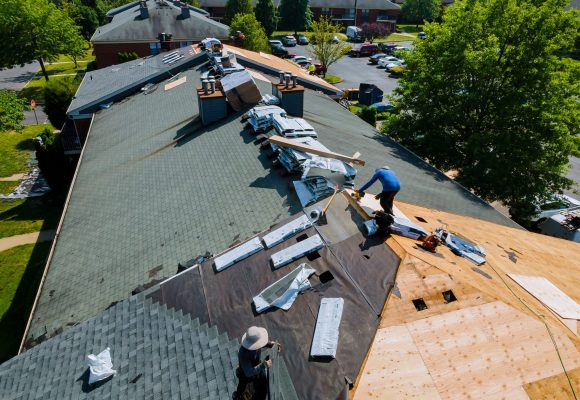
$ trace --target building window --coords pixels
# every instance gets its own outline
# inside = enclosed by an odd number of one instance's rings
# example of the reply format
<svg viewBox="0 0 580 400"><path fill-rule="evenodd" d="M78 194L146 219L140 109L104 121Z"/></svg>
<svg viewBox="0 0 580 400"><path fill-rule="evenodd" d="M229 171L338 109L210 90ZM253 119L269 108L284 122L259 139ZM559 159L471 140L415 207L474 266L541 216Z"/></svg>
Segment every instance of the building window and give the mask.
<svg viewBox="0 0 580 400"><path fill-rule="evenodd" d="M343 19L354 19L355 13L355 9L353 8L349 9L345 9L344 16L343 14Z"/></svg>
<svg viewBox="0 0 580 400"><path fill-rule="evenodd" d="M329 15L330 13L330 8L326 7L322 7L324 8L321 8L321 14L324 15Z"/></svg>
<svg viewBox="0 0 580 400"><path fill-rule="evenodd" d="M159 54L161 47L160 43L158 42L154 42L149 44L151 55L155 55Z"/></svg>
<svg viewBox="0 0 580 400"><path fill-rule="evenodd" d="M369 20L369 9L362 9L361 12L361 18L363 22L368 22Z"/></svg>
<svg viewBox="0 0 580 400"><path fill-rule="evenodd" d="M186 47L192 45L193 42L191 41L181 41L180 43L180 47Z"/></svg>

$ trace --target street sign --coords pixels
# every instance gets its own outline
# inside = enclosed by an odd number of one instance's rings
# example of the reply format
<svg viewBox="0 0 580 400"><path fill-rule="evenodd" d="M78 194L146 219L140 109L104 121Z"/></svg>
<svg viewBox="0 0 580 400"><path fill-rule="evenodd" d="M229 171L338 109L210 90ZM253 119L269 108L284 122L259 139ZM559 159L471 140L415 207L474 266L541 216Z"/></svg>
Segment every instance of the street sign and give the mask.
<svg viewBox="0 0 580 400"><path fill-rule="evenodd" d="M31 108L34 109L35 109L36 105L36 103L34 99L32 99L30 103Z"/></svg>

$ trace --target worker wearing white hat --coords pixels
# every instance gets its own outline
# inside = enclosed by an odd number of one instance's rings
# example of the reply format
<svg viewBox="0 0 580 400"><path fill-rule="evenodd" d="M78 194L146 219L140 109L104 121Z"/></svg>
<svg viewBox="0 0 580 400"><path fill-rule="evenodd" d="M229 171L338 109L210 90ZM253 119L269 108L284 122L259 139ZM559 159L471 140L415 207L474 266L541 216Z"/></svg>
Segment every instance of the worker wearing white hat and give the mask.
<svg viewBox="0 0 580 400"><path fill-rule="evenodd" d="M236 375L239 380L236 392L234 394L234 399L242 398L248 384L253 382L254 392L253 399L265 399L267 394L268 386L266 370L272 366L272 362L268 356L265 360L261 360L261 348L268 347L278 346L278 352L282 351L280 343L269 341L267 329L261 327L251 326L243 336L241 342L241 346L238 353L239 366L236 371Z"/></svg>

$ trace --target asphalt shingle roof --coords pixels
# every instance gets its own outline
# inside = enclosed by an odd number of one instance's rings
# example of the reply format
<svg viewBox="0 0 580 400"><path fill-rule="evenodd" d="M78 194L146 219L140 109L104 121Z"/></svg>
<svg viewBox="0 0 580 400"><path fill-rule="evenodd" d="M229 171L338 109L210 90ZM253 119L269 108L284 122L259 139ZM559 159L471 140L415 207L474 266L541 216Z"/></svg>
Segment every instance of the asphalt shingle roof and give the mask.
<svg viewBox="0 0 580 400"><path fill-rule="evenodd" d="M164 306L155 305L141 295L137 295L108 309L94 318L71 328L59 335L11 359L0 366L0 398L5 400L66 399L229 399L237 384L234 372L237 365L238 340L230 340L226 334L219 334L216 327L209 327ZM87 354L97 354L110 346L113 366L117 373L111 380L100 383L91 388L88 384L88 370L86 359Z"/></svg>
<svg viewBox="0 0 580 400"><path fill-rule="evenodd" d="M33 338L46 333L50 336L66 325L81 322L105 309L111 302L127 298L134 288L151 280L170 276L175 272L177 263L207 252L215 254L300 210L296 195L288 188L289 178L282 178L271 166L271 161L253 144L254 136L244 130L238 113L203 129L196 120L198 109L195 87L199 84L199 70L190 70L180 74L188 81L166 92L161 84L146 93L139 93L96 113L80 165L46 279L33 315L28 337ZM388 163L401 178L403 187L397 199L413 204L474 217L509 226L517 226L490 206L393 141L376 133L374 129L327 97L305 90L304 116L317 130L320 141L332 150L346 154L360 153L368 165L359 169L357 180L359 186L372 176L375 168ZM258 81L262 93L270 93L270 83ZM174 139L187 135L175 144ZM378 192L376 185L370 191Z"/></svg>
<svg viewBox="0 0 580 400"><path fill-rule="evenodd" d="M92 43L100 43L126 41L153 42L158 41L158 35L163 32L173 35L173 41L200 41L207 37L214 37L220 39L229 39L229 27L207 17L199 12L191 9L189 18L181 18L181 9L170 2L161 3L154 0L147 0L149 18L140 18L140 7L132 7L115 14L111 22L98 28L90 39Z"/></svg>

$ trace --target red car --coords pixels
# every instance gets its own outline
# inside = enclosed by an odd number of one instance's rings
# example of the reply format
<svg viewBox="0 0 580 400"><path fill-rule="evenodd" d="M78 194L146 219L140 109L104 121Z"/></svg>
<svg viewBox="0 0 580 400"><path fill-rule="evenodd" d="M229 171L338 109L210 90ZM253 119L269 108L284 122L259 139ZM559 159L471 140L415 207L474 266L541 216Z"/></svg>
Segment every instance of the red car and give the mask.
<svg viewBox="0 0 580 400"><path fill-rule="evenodd" d="M360 46L360 47L352 49L349 54L352 56L357 57L369 57L380 52L380 50L378 46L374 44L364 44Z"/></svg>

